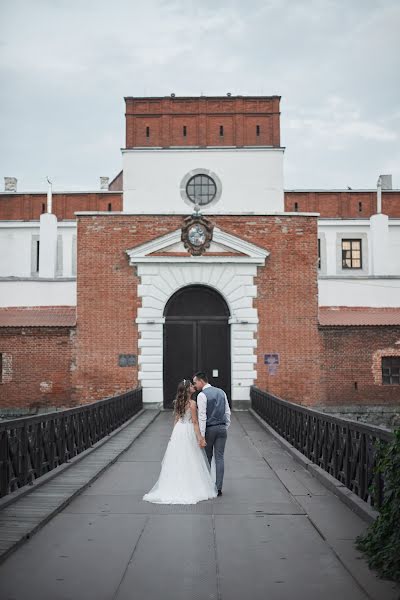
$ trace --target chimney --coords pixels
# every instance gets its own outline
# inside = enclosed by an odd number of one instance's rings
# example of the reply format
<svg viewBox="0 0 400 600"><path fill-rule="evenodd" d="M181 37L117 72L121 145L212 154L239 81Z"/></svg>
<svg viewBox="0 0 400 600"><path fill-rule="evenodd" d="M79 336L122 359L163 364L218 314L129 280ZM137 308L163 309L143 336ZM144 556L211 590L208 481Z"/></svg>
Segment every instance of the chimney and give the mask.
<svg viewBox="0 0 400 600"><path fill-rule="evenodd" d="M4 188L5 192L16 192L17 190L17 178L13 177L4 177Z"/></svg>
<svg viewBox="0 0 400 600"><path fill-rule="evenodd" d="M107 190L108 192L109 186L109 177L100 177L100 189L103 190Z"/></svg>
<svg viewBox="0 0 400 600"><path fill-rule="evenodd" d="M382 211L382 190L392 190L392 174L387 174L385 175L383 174L379 176L377 183L377 214L380 214Z"/></svg>
<svg viewBox="0 0 400 600"><path fill-rule="evenodd" d="M381 184L382 190L392 190L392 175L390 174L382 174L381 176L380 174Z"/></svg>

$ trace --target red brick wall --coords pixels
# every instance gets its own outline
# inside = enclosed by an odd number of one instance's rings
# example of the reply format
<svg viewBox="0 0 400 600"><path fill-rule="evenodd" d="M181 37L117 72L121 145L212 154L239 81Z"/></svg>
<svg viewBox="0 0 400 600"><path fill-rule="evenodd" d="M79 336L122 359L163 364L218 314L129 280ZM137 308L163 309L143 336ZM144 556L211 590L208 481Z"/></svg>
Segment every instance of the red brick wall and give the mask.
<svg viewBox="0 0 400 600"><path fill-rule="evenodd" d="M174 146L226 146L263 145L280 146L280 127L279 96L267 97L187 97L173 98L169 97L159 98L126 98L126 147L157 146L165 147ZM223 126L223 136L220 135L220 126ZM257 124L260 128L257 136ZM186 126L186 137L183 133Z"/></svg>
<svg viewBox="0 0 400 600"><path fill-rule="evenodd" d="M297 212L319 212L321 217L342 218L367 218L376 213L376 192L295 192L285 191L285 212L296 212L295 202L297 205ZM115 193L108 192L69 194L53 194L53 211L59 220L66 219L75 219L74 211L108 211L110 203L112 211L122 211L122 192L116 191L122 187L122 171L112 183ZM46 202L46 194L0 193L0 220L38 220ZM400 218L400 192L382 192L382 212L393 218ZM245 144L256 145L252 138L255 130L252 125L244 133ZM259 117L248 117L256 122ZM175 135L180 135L180 125ZM226 133L232 143L231 133ZM358 209L361 201L361 211Z"/></svg>
<svg viewBox="0 0 400 600"><path fill-rule="evenodd" d="M322 379L323 403L327 405L368 404L393 404L398 405L400 401L400 385L382 385L381 372L381 356L400 355L400 327L377 326L361 327L346 327L321 327L322 355Z"/></svg>
<svg viewBox="0 0 400 600"><path fill-rule="evenodd" d="M212 217L216 225L224 230L268 249L271 253L264 268L260 268L257 279L258 297L255 301L259 314L258 351L258 385L290 400L311 404L319 401L319 335L317 323L318 310L316 265L317 261L317 219L313 217L226 217ZM82 216L78 218L77 323L76 367L72 376L75 397L81 401L90 401L134 387L137 383L137 367L118 367L118 353L138 353L137 327L135 321L138 306L137 291L138 280L133 268L129 266L126 250L181 227L182 217L114 215L106 218L101 216ZM263 363L263 354L271 352L281 353L281 363L275 375L268 375L267 368Z"/></svg>
<svg viewBox="0 0 400 600"><path fill-rule="evenodd" d="M382 212L394 218L400 218L400 192L392 192L388 193L382 192Z"/></svg>
<svg viewBox="0 0 400 600"><path fill-rule="evenodd" d="M11 328L0 328L0 353L7 353L7 364L11 358L11 371L7 369L6 382L0 384L0 408L6 408L67 407L72 405L71 398L71 364L73 329L52 327L15 327Z"/></svg>
<svg viewBox="0 0 400 600"><path fill-rule="evenodd" d="M315 242L317 235L317 218L277 217L266 219L266 224L260 224L256 243L267 248L271 253L266 262L266 268L258 268L256 305L258 309L257 385L281 397L301 404L312 405L320 400L320 341L318 330L317 246ZM263 358L266 353L279 353L280 361L276 374L269 374ZM240 236L240 229L236 233ZM249 238L251 242L251 228Z"/></svg>
<svg viewBox="0 0 400 600"><path fill-rule="evenodd" d="M367 218L376 213L377 207L377 195L375 191L359 192L346 191L330 192L314 192L308 191L302 192L286 191L284 195L285 199L285 212L291 212L295 211L302 212L319 212L321 217L342 218ZM400 218L400 192L395 191L393 192L382 192L382 212L393 218Z"/></svg>
<svg viewBox="0 0 400 600"><path fill-rule="evenodd" d="M83 192L74 194L68 193L53 194L53 213L57 215L58 220L66 219L70 220L75 219L74 211L108 211L110 203L112 211L122 211L122 193L114 192L116 193L103 192L87 193ZM46 211L47 194L39 194L8 193L10 194L0 194L0 220L38 220L41 214Z"/></svg>

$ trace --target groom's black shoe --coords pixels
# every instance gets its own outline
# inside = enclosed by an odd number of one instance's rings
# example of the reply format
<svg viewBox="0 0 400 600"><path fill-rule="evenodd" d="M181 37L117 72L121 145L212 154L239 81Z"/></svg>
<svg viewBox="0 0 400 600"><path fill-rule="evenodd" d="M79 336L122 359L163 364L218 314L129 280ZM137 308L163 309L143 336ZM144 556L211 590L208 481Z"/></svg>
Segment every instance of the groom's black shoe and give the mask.
<svg viewBox="0 0 400 600"><path fill-rule="evenodd" d="M218 490L217 496L222 496L222 490Z"/></svg>

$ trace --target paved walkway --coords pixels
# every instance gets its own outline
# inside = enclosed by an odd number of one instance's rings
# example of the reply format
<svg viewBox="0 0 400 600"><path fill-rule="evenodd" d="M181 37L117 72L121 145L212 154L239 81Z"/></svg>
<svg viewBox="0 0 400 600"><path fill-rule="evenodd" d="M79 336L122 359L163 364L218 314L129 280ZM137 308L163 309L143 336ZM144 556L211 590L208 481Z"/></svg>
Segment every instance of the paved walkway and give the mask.
<svg viewBox="0 0 400 600"><path fill-rule="evenodd" d="M0 600L244 600L330 600L338 597L344 600L398 600L399 592L391 583L378 580L352 546L354 538L367 527L365 523L302 467L246 412L234 412L226 449L226 471L223 497L191 506L152 505L141 500L158 476L162 457L171 432L172 414L162 412L123 454L103 474L0 566Z"/></svg>

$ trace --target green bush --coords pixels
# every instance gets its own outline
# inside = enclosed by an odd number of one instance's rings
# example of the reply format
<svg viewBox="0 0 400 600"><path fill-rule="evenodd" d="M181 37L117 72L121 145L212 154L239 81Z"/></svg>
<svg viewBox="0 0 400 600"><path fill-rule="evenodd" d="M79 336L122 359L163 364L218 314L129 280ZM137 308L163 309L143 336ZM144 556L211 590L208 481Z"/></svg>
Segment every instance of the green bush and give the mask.
<svg viewBox="0 0 400 600"><path fill-rule="evenodd" d="M377 451L377 458L375 473L381 473L385 482L385 487L382 505L379 510L379 514L374 522L370 524L366 532L356 537L356 548L366 555L369 567L377 571L379 577L400 582L400 428L394 431L394 438L389 444L380 442L376 445ZM375 502L377 496L377 490L374 482L369 489Z"/></svg>

